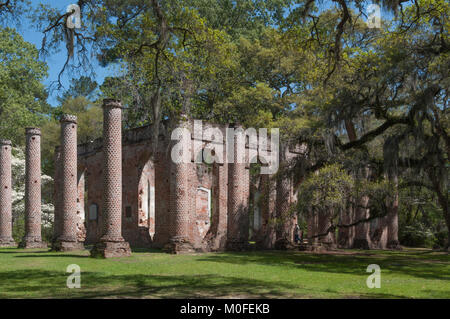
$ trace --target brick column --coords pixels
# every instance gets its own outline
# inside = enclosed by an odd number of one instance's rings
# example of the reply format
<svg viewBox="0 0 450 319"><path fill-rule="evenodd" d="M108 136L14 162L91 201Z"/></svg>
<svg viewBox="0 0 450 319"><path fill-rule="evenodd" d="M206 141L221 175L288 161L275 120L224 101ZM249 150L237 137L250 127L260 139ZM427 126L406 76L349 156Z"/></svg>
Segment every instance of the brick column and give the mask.
<svg viewBox="0 0 450 319"><path fill-rule="evenodd" d="M108 258L112 257L131 256L130 244L124 240L121 233L122 229L122 161L122 126L121 122L122 108L120 101L112 99L105 99L103 102L104 118L103 123L103 190L102 235L91 251L91 256Z"/></svg>
<svg viewBox="0 0 450 319"><path fill-rule="evenodd" d="M213 163L213 189L212 204L213 208L211 225L205 238L205 241L208 245L208 250L214 251L225 250L227 228L227 197L228 193L227 184L227 180L228 176L227 171L227 165L217 163Z"/></svg>
<svg viewBox="0 0 450 319"><path fill-rule="evenodd" d="M293 227L293 217L289 213L291 202L291 179L289 175L286 171L288 167L288 145L281 145L279 153L279 170L277 174L276 189L276 215L277 219L276 236L276 241L275 245L276 249L286 249L292 245L293 239L291 235L291 230Z"/></svg>
<svg viewBox="0 0 450 319"><path fill-rule="evenodd" d="M245 135L240 133L236 133L233 138L234 140L234 155L233 153L234 163L228 163L228 208L227 231L227 242L226 246L227 250L244 250L248 248L249 226L248 206L249 196L249 170L246 166L245 159L238 159L238 147L245 147ZM241 125L235 125L235 130L243 129ZM227 135L227 143L231 142L231 137Z"/></svg>
<svg viewBox="0 0 450 319"><path fill-rule="evenodd" d="M172 253L180 253L193 252L194 248L189 240L188 230L191 199L189 195L190 188L189 177L192 168L191 157L186 155L191 151L191 136L190 133L186 136L180 136L180 140L176 142L180 152L176 152L172 148L170 167L170 201L169 205L170 217L170 235L169 242L165 247L165 251ZM189 122L183 114L182 119L177 128L185 129L189 129Z"/></svg>
<svg viewBox="0 0 450 319"><path fill-rule="evenodd" d="M167 166L171 162L170 155L166 150L167 146L166 141L159 141L160 145L156 153L154 162L155 178L155 200L155 212L155 233L152 239L152 247L162 248L169 242L170 209L169 205L170 201L170 171Z"/></svg>
<svg viewBox="0 0 450 319"><path fill-rule="evenodd" d="M25 191L25 236L19 246L23 248L46 248L48 244L42 242L41 233L41 164L40 143L41 133L39 128L26 128L26 146Z"/></svg>
<svg viewBox="0 0 450 319"><path fill-rule="evenodd" d="M60 205L61 213L59 221L61 228L59 229L60 233L53 248L58 251L67 251L83 249L83 244L77 241L77 197L78 193L77 182L77 117L73 115L63 115L60 120L61 126L61 138L60 165L61 182L58 191L60 193L59 197L61 201Z"/></svg>
<svg viewBox="0 0 450 319"><path fill-rule="evenodd" d="M271 248L270 245L270 236L271 234L269 228L270 228L269 223L272 216L270 216L270 175L266 174L260 174L260 182L261 196L259 200L261 204L260 208L261 216L261 226L257 234L256 239L256 246L261 249L267 249Z"/></svg>
<svg viewBox="0 0 450 319"><path fill-rule="evenodd" d="M11 195L12 191L11 158L11 151L12 145L10 140L0 140L0 247L12 247L17 245L12 237L12 199Z"/></svg>

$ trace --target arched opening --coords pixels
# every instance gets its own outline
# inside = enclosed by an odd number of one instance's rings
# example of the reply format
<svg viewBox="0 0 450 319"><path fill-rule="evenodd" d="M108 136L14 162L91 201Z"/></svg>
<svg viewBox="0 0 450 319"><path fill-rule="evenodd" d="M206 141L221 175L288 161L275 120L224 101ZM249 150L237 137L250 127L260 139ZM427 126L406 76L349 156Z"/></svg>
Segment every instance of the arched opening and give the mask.
<svg viewBox="0 0 450 319"><path fill-rule="evenodd" d="M87 230L86 215L85 208L87 205L88 196L86 180L86 170L83 168L78 170L77 193L77 234L78 240L83 242L86 240Z"/></svg>
<svg viewBox="0 0 450 319"><path fill-rule="evenodd" d="M155 233L155 179L154 168L153 164L149 159L141 169L139 182L138 189L139 189L138 194L138 225L140 229L146 230L152 239Z"/></svg>
<svg viewBox="0 0 450 319"><path fill-rule="evenodd" d="M196 193L196 222L199 238L203 239L208 231L211 225L212 207L212 193L210 188L199 186Z"/></svg>

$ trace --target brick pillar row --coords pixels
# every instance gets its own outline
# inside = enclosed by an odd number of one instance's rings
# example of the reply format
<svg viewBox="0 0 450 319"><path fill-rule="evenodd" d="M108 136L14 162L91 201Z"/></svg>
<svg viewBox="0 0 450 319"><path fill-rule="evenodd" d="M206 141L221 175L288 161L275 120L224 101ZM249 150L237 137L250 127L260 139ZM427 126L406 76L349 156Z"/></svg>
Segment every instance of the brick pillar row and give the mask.
<svg viewBox="0 0 450 319"><path fill-rule="evenodd" d="M77 241L77 197L78 193L77 180L77 116L65 114L60 118L61 128L60 164L59 166L61 181L57 191L61 193L57 197L60 201L59 205L60 213L58 224L59 228L58 231L59 233L53 248L58 251L67 251L83 249L83 244Z"/></svg>
<svg viewBox="0 0 450 319"><path fill-rule="evenodd" d="M104 117L103 124L103 194L102 235L91 251L91 256L108 258L114 257L131 256L131 250L128 242L123 239L122 233L122 126L121 122L122 110L121 102L113 99L104 99L103 104Z"/></svg>
<svg viewBox="0 0 450 319"><path fill-rule="evenodd" d="M12 184L11 161L11 153L12 145L10 140L0 140L0 247L12 247L17 245L12 237Z"/></svg>
<svg viewBox="0 0 450 319"><path fill-rule="evenodd" d="M23 248L46 248L48 244L42 242L41 233L41 159L40 148L41 132L39 128L26 128L26 152L25 175L25 234L19 246Z"/></svg>

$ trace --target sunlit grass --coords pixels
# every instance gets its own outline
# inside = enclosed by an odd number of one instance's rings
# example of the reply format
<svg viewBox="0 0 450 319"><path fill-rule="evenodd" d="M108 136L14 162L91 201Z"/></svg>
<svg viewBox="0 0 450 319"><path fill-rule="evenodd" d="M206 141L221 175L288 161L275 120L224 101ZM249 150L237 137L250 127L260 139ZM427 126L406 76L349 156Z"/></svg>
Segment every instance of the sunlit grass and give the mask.
<svg viewBox="0 0 450 319"><path fill-rule="evenodd" d="M344 251L333 254L315 254L303 252L282 252L278 251L233 253L214 253L191 255L170 255L157 251L141 250L135 251L131 257L105 260L89 258L89 251L65 253L49 252L42 250L0 249L0 298L120 298L124 297L141 298L200 298L204 297L283 298L450 298L450 258L448 254L426 250L382 251ZM66 269L69 264L78 264L81 268L81 289L70 289L66 287L67 276ZM369 264L378 264L381 268L381 289L369 289L366 285L366 280L369 274L365 270Z"/></svg>

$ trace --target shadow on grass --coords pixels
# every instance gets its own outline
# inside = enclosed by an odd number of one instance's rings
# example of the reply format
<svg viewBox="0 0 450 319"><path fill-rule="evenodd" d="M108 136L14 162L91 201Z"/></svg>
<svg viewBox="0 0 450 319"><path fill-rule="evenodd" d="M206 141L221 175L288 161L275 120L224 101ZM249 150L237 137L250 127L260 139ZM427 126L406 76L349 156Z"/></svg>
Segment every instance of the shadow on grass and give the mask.
<svg viewBox="0 0 450 319"><path fill-rule="evenodd" d="M20 249L14 248L9 251L0 251L0 254L31 254L29 253L38 254L47 253L51 252L50 249L46 250L36 250Z"/></svg>
<svg viewBox="0 0 450 319"><path fill-rule="evenodd" d="M13 256L16 258L69 258L67 257L74 258L88 258L91 256L89 255L80 255L74 254L60 253L56 252L55 254L41 255L23 255Z"/></svg>
<svg viewBox="0 0 450 319"><path fill-rule="evenodd" d="M250 264L269 265L278 267L282 265L289 267L306 269L307 271L320 272L324 272L344 274L358 274L365 275L367 266L374 263L380 265L381 269L384 271L427 279L434 279L450 281L450 258L443 256L427 256L427 258L415 258L415 255L410 256L406 253L400 254L376 254L371 256L359 255L343 255L317 254L294 252L270 251L262 252L249 252L216 254L206 255L198 260L201 261L236 264Z"/></svg>
<svg viewBox="0 0 450 319"><path fill-rule="evenodd" d="M231 296L265 298L275 298L290 297L279 290L294 288L293 285L246 279L234 277L226 277L215 275L176 275L172 276L160 275L145 275L141 274L129 275L106 276L102 273L92 272L82 272L81 281L82 289L69 289L65 286L68 274L36 270L24 271L16 271L0 272L0 298L37 296L41 298L53 297L64 298L106 298L110 297L157 298L202 298L206 297L215 298Z"/></svg>
<svg viewBox="0 0 450 319"><path fill-rule="evenodd" d="M67 274L35 270L31 271L12 271L0 273L0 298L134 298L227 298L231 297L240 298L309 298L314 295L281 292L280 290L289 291L294 291L297 286L293 284L269 282L261 280L252 280L235 277L227 277L216 275L176 275L172 276L160 275L128 275L106 276L102 273L92 272L82 272L81 289L70 289L66 287ZM343 298L406 298L406 296L383 293L377 293L349 295L342 295L339 291L331 289L315 290L313 294L322 293L332 293ZM428 291L434 298L445 298L442 291Z"/></svg>
<svg viewBox="0 0 450 319"><path fill-rule="evenodd" d="M132 247L131 249L133 253L161 253L164 252L160 249L154 248L146 248Z"/></svg>

